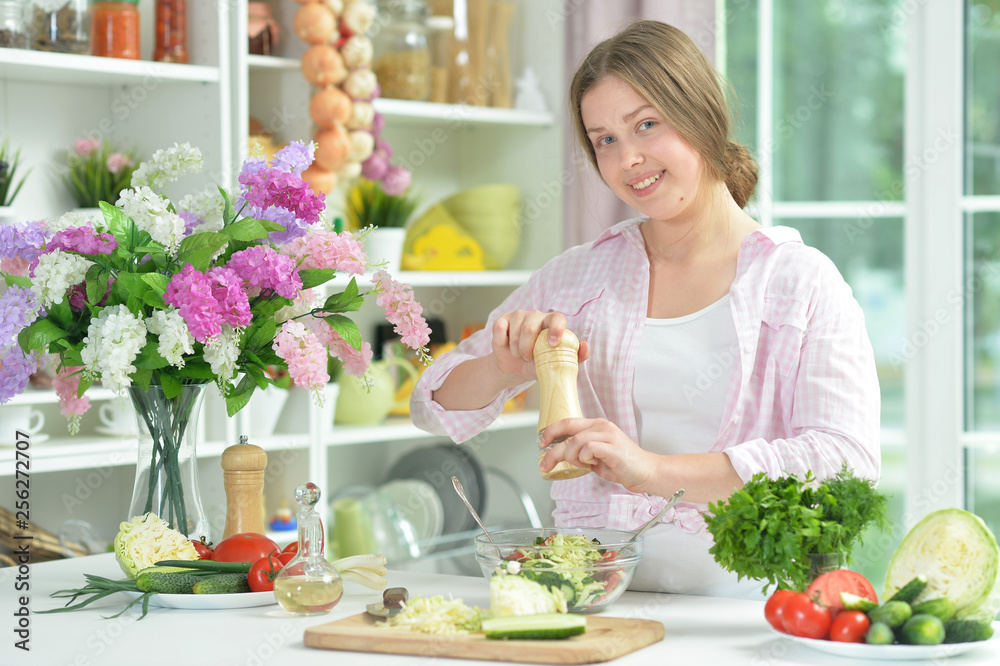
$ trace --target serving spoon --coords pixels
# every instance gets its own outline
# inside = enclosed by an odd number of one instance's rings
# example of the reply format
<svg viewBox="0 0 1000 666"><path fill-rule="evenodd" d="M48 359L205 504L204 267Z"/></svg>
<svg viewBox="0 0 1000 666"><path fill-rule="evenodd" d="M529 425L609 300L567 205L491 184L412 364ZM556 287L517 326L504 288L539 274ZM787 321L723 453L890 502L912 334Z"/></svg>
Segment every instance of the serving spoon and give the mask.
<svg viewBox="0 0 1000 666"><path fill-rule="evenodd" d="M660 518L682 498L685 493L685 489L680 489L675 492L664 506L654 517L635 533L629 540L629 542L634 541L660 520Z"/></svg>

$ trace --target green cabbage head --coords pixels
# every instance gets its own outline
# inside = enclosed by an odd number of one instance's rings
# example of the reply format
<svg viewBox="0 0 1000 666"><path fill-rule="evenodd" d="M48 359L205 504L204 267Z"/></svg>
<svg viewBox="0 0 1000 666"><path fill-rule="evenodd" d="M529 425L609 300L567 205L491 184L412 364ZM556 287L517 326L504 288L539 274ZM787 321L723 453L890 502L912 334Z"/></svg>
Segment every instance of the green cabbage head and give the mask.
<svg viewBox="0 0 1000 666"><path fill-rule="evenodd" d="M520 616L567 612L567 603L564 595L541 584L518 575L499 573L490 578L490 609L493 617Z"/></svg>
<svg viewBox="0 0 1000 666"><path fill-rule="evenodd" d="M887 599L918 575L927 575L928 584L913 603L943 597L949 598L957 609L956 618L992 621L1000 610L1000 550L995 537L983 520L974 514L960 509L944 509L930 513L908 532L891 558L882 595Z"/></svg>
<svg viewBox="0 0 1000 666"><path fill-rule="evenodd" d="M150 512L121 523L114 541L115 556L124 573L131 578L135 578L139 571L154 565L161 560L199 560L197 552L188 538Z"/></svg>

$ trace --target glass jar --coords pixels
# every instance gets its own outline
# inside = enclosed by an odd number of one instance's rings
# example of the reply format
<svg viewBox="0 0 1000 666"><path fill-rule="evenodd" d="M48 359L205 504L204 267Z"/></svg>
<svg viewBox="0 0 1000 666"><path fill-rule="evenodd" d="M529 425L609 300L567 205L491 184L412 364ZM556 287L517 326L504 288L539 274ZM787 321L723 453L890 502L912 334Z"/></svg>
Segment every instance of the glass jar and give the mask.
<svg viewBox="0 0 1000 666"><path fill-rule="evenodd" d="M155 46L153 56L154 61L186 64L188 60L186 25L186 0L155 0Z"/></svg>
<svg viewBox="0 0 1000 666"><path fill-rule="evenodd" d="M28 30L25 20L25 6L22 0L0 0L0 48L11 48L26 49L30 47Z"/></svg>
<svg viewBox="0 0 1000 666"><path fill-rule="evenodd" d="M454 19L450 16L429 16L426 22L429 33L430 61L431 71L431 89L428 101L439 103L447 103L449 99L449 76L454 28Z"/></svg>
<svg viewBox="0 0 1000 666"><path fill-rule="evenodd" d="M140 24L137 0L96 0L92 6L91 54L97 56L139 60L140 56Z"/></svg>
<svg viewBox="0 0 1000 666"><path fill-rule="evenodd" d="M31 0L29 12L30 31L33 36L32 46L34 50L79 54L89 54L89 31L90 25L89 0Z"/></svg>
<svg viewBox="0 0 1000 666"><path fill-rule="evenodd" d="M377 4L378 18L371 31L374 54L373 70L377 77L382 96L391 98L424 101L429 98L431 90L431 70L427 28L425 22L428 12L425 0L380 0Z"/></svg>

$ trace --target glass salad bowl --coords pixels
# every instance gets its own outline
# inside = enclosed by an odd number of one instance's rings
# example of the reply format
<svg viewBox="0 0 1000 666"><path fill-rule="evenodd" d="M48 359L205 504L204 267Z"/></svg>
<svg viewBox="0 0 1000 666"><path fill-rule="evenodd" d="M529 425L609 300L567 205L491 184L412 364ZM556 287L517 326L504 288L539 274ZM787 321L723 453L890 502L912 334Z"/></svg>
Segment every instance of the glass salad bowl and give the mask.
<svg viewBox="0 0 1000 666"><path fill-rule="evenodd" d="M643 537L631 542L634 532L594 528L527 528L491 532L495 544L484 534L474 537L476 559L486 579L496 575L519 575L562 592L566 598L569 612L588 613L601 611L617 600L628 587L643 553Z"/></svg>

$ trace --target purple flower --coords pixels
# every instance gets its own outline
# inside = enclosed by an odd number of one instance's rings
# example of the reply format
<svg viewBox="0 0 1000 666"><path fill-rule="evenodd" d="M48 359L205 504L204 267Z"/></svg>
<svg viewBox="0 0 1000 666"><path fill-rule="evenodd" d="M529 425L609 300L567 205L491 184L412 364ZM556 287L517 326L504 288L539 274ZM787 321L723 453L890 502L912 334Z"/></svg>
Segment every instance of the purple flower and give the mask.
<svg viewBox="0 0 1000 666"><path fill-rule="evenodd" d="M307 144L299 141L293 141L276 152L271 161L271 166L277 169L297 174L299 174L310 166L314 160L315 145L311 142Z"/></svg>
<svg viewBox="0 0 1000 666"><path fill-rule="evenodd" d="M0 226L0 257L7 258L20 258L32 262L42 253L48 234L41 222L18 222L12 225Z"/></svg>
<svg viewBox="0 0 1000 666"><path fill-rule="evenodd" d="M388 170L381 182L382 187L386 194L393 196L401 196L409 187L411 183L411 173L404 168L399 166L392 166Z"/></svg>
<svg viewBox="0 0 1000 666"><path fill-rule="evenodd" d="M19 333L36 319L39 304L37 296L28 288L15 284L6 289L0 296L0 348L17 343L16 338Z"/></svg>
<svg viewBox="0 0 1000 666"><path fill-rule="evenodd" d="M30 375L37 370L38 351L26 355L16 343L0 349L0 404L5 404L11 397L21 394L27 387Z"/></svg>
<svg viewBox="0 0 1000 666"><path fill-rule="evenodd" d="M204 220L195 213L187 210L182 210L177 213L185 221L185 228L184 235L187 236L191 234L197 227L204 223Z"/></svg>
<svg viewBox="0 0 1000 666"><path fill-rule="evenodd" d="M267 161L261 158L249 157L243 162L239 178L239 182L243 182L243 179L259 171L268 168Z"/></svg>
<svg viewBox="0 0 1000 666"><path fill-rule="evenodd" d="M272 208L264 210L248 205L244 210L244 215L251 218L268 220L278 223L286 228L282 231L272 231L268 237L269 241L277 245L282 245L290 241L303 236L307 233L310 225L296 218L295 213L281 208ZM239 206L244 202L240 201Z"/></svg>
<svg viewBox="0 0 1000 666"><path fill-rule="evenodd" d="M265 246L254 246L234 253L225 267L231 269L247 284L247 292L252 296L267 292L273 292L284 298L294 299L302 287L302 281L296 269L295 263L290 257L280 254L272 248Z"/></svg>
<svg viewBox="0 0 1000 666"><path fill-rule="evenodd" d="M84 227L71 227L56 233L46 245L47 253L56 249L74 252L86 255L111 254L117 247L117 241L111 233L97 233L92 227Z"/></svg>
<svg viewBox="0 0 1000 666"><path fill-rule="evenodd" d="M240 182L243 187L243 197L248 203L261 209L276 207L294 212L296 217L309 224L317 222L321 214L325 209L325 195L321 193L316 194L300 176L273 168L259 170L254 173L240 176Z"/></svg>

